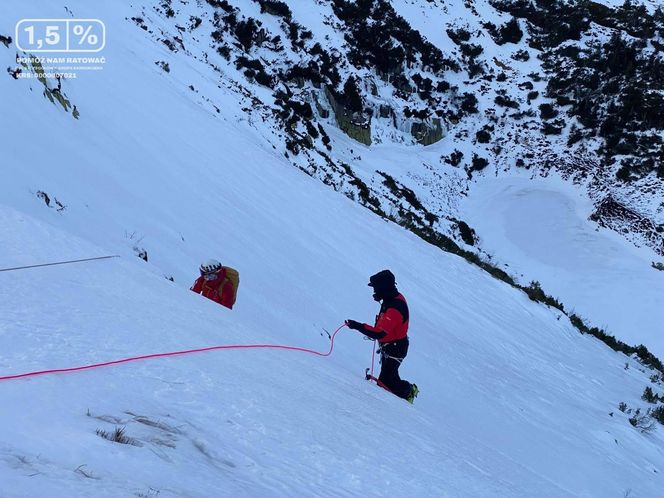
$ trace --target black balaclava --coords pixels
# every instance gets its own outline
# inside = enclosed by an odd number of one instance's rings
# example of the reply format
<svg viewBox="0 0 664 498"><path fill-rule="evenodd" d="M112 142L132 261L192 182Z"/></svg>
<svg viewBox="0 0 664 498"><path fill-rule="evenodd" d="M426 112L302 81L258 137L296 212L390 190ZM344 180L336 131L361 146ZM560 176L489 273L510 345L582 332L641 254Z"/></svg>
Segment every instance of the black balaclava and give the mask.
<svg viewBox="0 0 664 498"><path fill-rule="evenodd" d="M373 288L373 298L377 301L381 301L387 298L395 297L398 293L396 288L395 277L390 270L383 270L370 277L370 281L368 285Z"/></svg>

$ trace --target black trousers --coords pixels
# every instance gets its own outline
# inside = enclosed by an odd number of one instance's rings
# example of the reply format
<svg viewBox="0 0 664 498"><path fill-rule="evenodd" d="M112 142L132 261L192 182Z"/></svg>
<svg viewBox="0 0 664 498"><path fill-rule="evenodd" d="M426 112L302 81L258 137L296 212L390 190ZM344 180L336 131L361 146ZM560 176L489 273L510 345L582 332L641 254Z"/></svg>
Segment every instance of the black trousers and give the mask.
<svg viewBox="0 0 664 498"><path fill-rule="evenodd" d="M391 392L397 396L406 399L410 394L412 385L407 381L401 379L398 372L401 363L406 356L408 351L409 341L407 337L400 340L388 343L384 343L380 345L381 361L381 370L379 379Z"/></svg>

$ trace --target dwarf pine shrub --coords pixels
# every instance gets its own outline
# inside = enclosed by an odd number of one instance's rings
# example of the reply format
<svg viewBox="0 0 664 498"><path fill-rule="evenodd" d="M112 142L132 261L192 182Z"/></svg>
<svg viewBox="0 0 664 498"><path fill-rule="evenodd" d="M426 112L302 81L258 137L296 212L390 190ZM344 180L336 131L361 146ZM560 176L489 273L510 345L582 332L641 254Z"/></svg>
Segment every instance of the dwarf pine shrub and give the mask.
<svg viewBox="0 0 664 498"><path fill-rule="evenodd" d="M650 415L661 424L663 424L664 426L664 405L661 405L651 411Z"/></svg>
<svg viewBox="0 0 664 498"><path fill-rule="evenodd" d="M643 393L641 398L649 403L656 403L660 400L658 395L653 393L653 392L650 386L646 387Z"/></svg>
<svg viewBox="0 0 664 498"><path fill-rule="evenodd" d="M556 299L551 296L547 295L543 290L540 283L537 281L532 281L528 287L521 287L531 300L538 302L540 302L564 312L564 308L563 304Z"/></svg>
<svg viewBox="0 0 664 498"><path fill-rule="evenodd" d="M642 414L638 408L635 413L629 420L630 424L641 432L645 434L650 433L654 430L655 426L654 422L650 415L650 411L646 414Z"/></svg>

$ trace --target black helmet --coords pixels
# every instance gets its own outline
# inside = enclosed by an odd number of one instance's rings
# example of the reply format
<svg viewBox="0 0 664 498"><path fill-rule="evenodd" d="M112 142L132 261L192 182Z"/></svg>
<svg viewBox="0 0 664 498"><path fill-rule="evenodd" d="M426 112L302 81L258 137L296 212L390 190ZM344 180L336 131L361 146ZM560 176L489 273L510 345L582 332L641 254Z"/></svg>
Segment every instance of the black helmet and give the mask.
<svg viewBox="0 0 664 498"><path fill-rule="evenodd" d="M396 290L395 275L389 270L383 270L370 277L370 281L368 285L373 288L373 296L374 300L379 301L397 295L398 291Z"/></svg>
<svg viewBox="0 0 664 498"><path fill-rule="evenodd" d="M396 283L394 274L389 270L383 270L370 277L368 285L377 289L385 289L395 287Z"/></svg>

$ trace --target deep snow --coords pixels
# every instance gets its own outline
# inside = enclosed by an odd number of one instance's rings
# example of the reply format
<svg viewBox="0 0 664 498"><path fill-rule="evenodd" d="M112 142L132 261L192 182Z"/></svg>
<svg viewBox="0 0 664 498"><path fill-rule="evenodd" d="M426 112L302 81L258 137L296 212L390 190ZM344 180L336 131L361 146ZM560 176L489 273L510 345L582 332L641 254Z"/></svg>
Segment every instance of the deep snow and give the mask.
<svg viewBox="0 0 664 498"><path fill-rule="evenodd" d="M76 17L102 17L109 28L105 70L62 86L82 115L76 120L43 98L41 84L0 77L3 164L0 190L1 267L116 254L120 259L0 273L0 375L85 364L136 355L221 344L278 343L327 350L327 334L348 318L370 321L377 310L366 285L368 275L389 266L411 306L412 351L402 367L402 376L418 383L423 393L412 406L365 382L362 373L371 360L371 344L353 332L343 329L330 359L283 351L223 351L0 383L0 497L33 496L453 496L658 496L664 464L661 431L644 435L631 426L617 404L646 407L639 397L652 373L590 337L581 336L560 313L529 301L526 296L456 257L436 249L293 168L249 123L235 120L241 106L202 67L182 56L171 59L173 78L166 78L154 63L167 53L127 20L135 10L124 3L67 2ZM230 312L188 291L199 263L212 256L241 270L241 283L237 307ZM45 2L0 4L0 33L8 33L19 18L63 16L61 4ZM219 97L220 117L191 97L189 76ZM112 444L95 433L123 426L137 445ZM34 193L43 190L67 205L62 213L47 207ZM0 65L13 65L14 52L0 46ZM134 244L148 250L148 264L134 256Z"/></svg>

